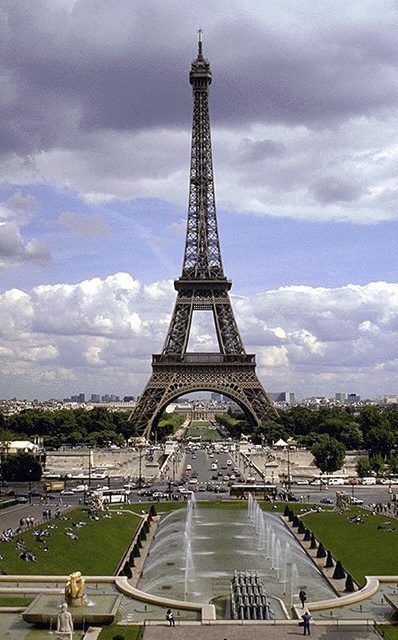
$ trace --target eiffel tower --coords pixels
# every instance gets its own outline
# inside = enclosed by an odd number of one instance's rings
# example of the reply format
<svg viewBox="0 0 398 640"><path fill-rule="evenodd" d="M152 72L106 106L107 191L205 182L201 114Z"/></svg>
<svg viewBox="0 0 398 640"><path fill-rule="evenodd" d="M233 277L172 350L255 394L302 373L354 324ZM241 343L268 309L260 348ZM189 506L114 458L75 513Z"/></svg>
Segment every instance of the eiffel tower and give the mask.
<svg viewBox="0 0 398 640"><path fill-rule="evenodd" d="M216 212L208 98L212 75L209 62L202 55L202 34L199 30L197 59L192 63L189 79L193 89L193 114L188 215L182 274L174 283L177 296L172 318L162 352L152 356L152 374L130 418L137 433L147 438L167 405L181 395L196 391L214 391L229 397L239 405L252 425L258 426L266 419L277 415L255 372L255 355L246 353L238 329L228 293L233 283L225 277L221 257ZM187 352L187 347L194 310L212 311L220 353L207 353Z"/></svg>

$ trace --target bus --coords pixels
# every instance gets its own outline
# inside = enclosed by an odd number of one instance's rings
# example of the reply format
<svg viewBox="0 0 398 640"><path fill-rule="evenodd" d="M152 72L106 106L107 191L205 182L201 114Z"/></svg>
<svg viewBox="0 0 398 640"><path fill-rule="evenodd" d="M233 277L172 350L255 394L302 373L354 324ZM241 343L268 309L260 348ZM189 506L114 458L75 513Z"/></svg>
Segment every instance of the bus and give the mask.
<svg viewBox="0 0 398 640"><path fill-rule="evenodd" d="M116 489L114 490L108 489L97 493L101 493L104 499L111 504L120 503L124 503L128 502L128 496L129 492L123 489Z"/></svg>

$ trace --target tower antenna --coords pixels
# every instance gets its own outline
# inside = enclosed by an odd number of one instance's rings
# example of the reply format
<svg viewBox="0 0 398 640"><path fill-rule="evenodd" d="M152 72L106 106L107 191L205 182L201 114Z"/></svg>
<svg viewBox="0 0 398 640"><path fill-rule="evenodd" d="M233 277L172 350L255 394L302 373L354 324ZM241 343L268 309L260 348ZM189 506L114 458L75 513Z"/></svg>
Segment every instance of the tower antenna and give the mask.
<svg viewBox="0 0 398 640"><path fill-rule="evenodd" d="M203 32L202 29L199 29L198 32L198 55L201 56L202 56L202 45L203 39L202 41L203 36Z"/></svg>

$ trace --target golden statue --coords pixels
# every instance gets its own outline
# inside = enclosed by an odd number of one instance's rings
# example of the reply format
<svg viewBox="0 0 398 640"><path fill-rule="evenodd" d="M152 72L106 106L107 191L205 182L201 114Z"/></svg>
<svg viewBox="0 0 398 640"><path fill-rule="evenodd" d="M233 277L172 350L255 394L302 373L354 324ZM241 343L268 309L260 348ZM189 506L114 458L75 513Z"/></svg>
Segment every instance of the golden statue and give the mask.
<svg viewBox="0 0 398 640"><path fill-rule="evenodd" d="M82 577L81 572L77 571L69 575L69 577L67 580L65 588L65 596L66 600L69 604L82 605L84 602L84 596L85 578Z"/></svg>

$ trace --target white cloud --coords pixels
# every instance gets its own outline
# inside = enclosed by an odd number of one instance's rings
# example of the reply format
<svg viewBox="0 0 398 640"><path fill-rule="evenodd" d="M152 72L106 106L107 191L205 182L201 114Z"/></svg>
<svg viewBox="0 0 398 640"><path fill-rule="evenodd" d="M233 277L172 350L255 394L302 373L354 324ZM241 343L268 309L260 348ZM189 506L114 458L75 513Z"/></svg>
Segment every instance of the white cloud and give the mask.
<svg viewBox="0 0 398 640"><path fill-rule="evenodd" d="M36 202L34 198L30 196L23 197L20 192L17 192L4 203L0 203L0 270L4 270L14 266L17 266L28 263L39 265L44 265L51 261L51 256L48 247L40 240L34 237L27 241L22 235L21 228L28 222L31 211L35 206Z"/></svg>
<svg viewBox="0 0 398 640"><path fill-rule="evenodd" d="M141 393L150 372L151 354L161 351L176 294L171 281L143 285L126 273L118 273L105 278L95 278L75 284L41 285L28 292L13 289L0 294L1 386L4 393L43 397L51 395L64 396L79 389L89 392L113 390L119 393ZM398 283L374 282L367 285L350 284L339 288L285 287L252 295L233 298L233 305L247 352L257 354L258 372L268 390L291 389L299 395L317 393L333 394L335 390L347 389L369 396L398 391ZM216 348L210 314L199 313L192 332L190 347L197 351Z"/></svg>

